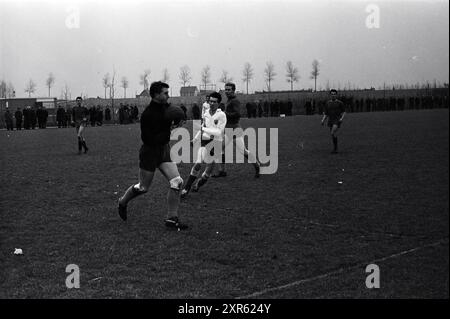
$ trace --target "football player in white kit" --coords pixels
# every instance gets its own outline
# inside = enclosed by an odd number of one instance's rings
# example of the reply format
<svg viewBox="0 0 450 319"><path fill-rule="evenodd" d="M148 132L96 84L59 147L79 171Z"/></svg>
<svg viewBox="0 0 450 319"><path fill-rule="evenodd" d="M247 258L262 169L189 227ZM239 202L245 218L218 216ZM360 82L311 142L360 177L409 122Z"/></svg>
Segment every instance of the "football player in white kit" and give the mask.
<svg viewBox="0 0 450 319"><path fill-rule="evenodd" d="M210 99L210 95L208 95L206 96L206 100L202 105L201 116L201 120L203 121L205 113L209 111L210 105L209 103Z"/></svg>
<svg viewBox="0 0 450 319"><path fill-rule="evenodd" d="M196 143L200 138L201 142L201 146L198 151L196 162L192 168L188 179L181 192L181 198L185 198L192 188L192 191L196 192L206 183L210 176L214 167L215 162L221 161L221 156L223 136L227 120L226 115L219 107L222 98L220 94L214 91L209 97L208 110L204 110L208 107L204 105L202 115L203 115L201 128L194 138L192 142ZM207 163L206 167L200 178L198 179L202 163Z"/></svg>

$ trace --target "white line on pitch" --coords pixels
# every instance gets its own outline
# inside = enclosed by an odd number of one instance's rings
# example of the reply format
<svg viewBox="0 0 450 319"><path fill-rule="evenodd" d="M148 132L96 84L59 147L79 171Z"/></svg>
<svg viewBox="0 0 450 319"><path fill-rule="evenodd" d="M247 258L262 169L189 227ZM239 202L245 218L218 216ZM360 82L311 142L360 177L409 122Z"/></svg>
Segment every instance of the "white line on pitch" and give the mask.
<svg viewBox="0 0 450 319"><path fill-rule="evenodd" d="M283 285L276 287L266 289L247 295L234 298L237 299L246 299L260 296L270 292L281 290L313 281L321 279L337 274L341 273L344 271L366 266L366 265L375 263L398 257L407 254L423 249L437 246L449 241L446 239L434 243L414 248L384 257L373 260L368 262L362 263L357 264L357 265L339 269L331 272L316 276L300 280Z"/></svg>

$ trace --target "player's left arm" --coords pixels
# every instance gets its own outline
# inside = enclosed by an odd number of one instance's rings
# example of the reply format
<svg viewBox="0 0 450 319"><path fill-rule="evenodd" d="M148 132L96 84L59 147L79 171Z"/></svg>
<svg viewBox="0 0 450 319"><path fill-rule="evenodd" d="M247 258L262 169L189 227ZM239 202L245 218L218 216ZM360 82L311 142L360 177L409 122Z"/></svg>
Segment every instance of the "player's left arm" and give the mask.
<svg viewBox="0 0 450 319"><path fill-rule="evenodd" d="M328 109L327 105L326 105L324 110L322 119L321 121L321 125L323 126L325 121L328 117Z"/></svg>

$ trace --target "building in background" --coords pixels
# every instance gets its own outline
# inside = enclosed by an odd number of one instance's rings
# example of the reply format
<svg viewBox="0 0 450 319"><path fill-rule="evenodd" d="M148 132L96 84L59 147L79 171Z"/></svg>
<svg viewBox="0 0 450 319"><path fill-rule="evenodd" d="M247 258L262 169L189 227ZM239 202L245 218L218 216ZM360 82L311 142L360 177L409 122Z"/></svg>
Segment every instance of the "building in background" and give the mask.
<svg viewBox="0 0 450 319"><path fill-rule="evenodd" d="M180 95L181 97L194 96L198 96L199 92L198 88L195 86L184 86L186 87L181 87L180 91Z"/></svg>

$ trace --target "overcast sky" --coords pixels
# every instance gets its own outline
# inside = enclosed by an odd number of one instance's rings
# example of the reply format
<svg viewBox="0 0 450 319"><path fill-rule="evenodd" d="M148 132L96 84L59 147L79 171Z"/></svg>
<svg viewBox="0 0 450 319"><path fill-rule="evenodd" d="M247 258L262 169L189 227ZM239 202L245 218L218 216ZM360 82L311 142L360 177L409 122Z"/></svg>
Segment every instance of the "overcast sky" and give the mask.
<svg viewBox="0 0 450 319"><path fill-rule="evenodd" d="M82 93L91 97L104 96L102 78L105 73L112 73L114 65L118 80L125 75L129 81L128 98L142 90L139 77L146 68L151 70L150 81L161 80L163 68L168 68L173 95L179 95L179 68L188 64L192 73L192 85L199 85L201 69L208 64L211 68L211 80L220 87L219 79L223 70L228 70L240 90L245 91L242 75L243 63L250 62L254 69L254 77L249 87L250 91L265 89L264 70L267 61L273 61L277 75L271 90L291 89L286 80L285 64L290 59L299 70L300 80L294 86L299 89L313 87L314 81L310 79L311 63L316 58L320 63L318 86L325 87L328 80L331 87L340 84L342 88L349 82L360 87L380 86L384 83L412 83L430 81L449 82L449 1L250 1L181 1L24 1L0 0L0 78L14 85L17 97L27 96L24 90L27 81L32 78L37 84L37 92L32 96L48 96L45 80L51 71L56 79L51 95L60 97L62 87L67 83L74 97ZM368 28L365 23L369 14L365 8L370 4L376 4L380 11L379 28ZM123 89L117 88L117 97L123 97ZM76 13L79 9L79 28L76 27Z"/></svg>

